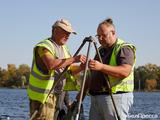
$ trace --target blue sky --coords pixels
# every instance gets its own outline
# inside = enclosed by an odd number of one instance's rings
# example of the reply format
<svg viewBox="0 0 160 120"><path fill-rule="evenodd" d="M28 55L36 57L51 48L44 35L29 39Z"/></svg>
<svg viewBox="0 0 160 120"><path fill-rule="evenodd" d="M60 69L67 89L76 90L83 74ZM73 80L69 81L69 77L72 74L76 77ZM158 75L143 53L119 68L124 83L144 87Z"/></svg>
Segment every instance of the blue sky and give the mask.
<svg viewBox="0 0 160 120"><path fill-rule="evenodd" d="M78 35L72 35L69 40L68 45L72 54L74 54L85 37L90 36L94 36L98 25L101 21L109 17L112 18L116 27L118 36L128 42L135 44L137 51L137 66L144 65L150 63L160 65L160 56L159 52L160 40L160 0L108 0L78 0L80 1L72 0L67 1L65 0L0 0L0 39L1 43L0 50L0 68L6 68L8 63L16 64L17 68L21 64L26 64L31 65L32 57L32 50L35 44L51 35L51 27L54 22L58 19L64 18L69 20L72 24L73 28L77 31ZM86 54L87 43L81 52L82 54ZM94 55L95 51L92 46L91 53L91 59Z"/></svg>

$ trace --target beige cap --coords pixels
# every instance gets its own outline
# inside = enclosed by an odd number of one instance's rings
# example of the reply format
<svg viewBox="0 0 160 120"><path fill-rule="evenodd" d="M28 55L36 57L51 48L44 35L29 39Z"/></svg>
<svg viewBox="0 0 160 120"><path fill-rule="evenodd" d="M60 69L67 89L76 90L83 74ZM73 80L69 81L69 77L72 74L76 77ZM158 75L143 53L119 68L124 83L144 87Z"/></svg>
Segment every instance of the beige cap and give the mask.
<svg viewBox="0 0 160 120"><path fill-rule="evenodd" d="M71 23L68 22L70 21L63 19L59 20L57 20L52 27L52 28L55 27L60 27L66 31L70 33L77 34L72 28Z"/></svg>

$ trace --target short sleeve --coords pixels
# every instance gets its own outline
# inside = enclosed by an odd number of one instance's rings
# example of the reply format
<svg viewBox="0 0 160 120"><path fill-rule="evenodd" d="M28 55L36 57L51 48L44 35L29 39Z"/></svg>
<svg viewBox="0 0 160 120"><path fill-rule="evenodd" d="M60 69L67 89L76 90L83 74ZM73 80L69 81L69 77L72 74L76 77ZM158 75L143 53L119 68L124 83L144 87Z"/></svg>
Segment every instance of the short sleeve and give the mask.
<svg viewBox="0 0 160 120"><path fill-rule="evenodd" d="M38 53L40 57L43 57L44 55L53 56L49 50L43 47L38 47Z"/></svg>
<svg viewBox="0 0 160 120"><path fill-rule="evenodd" d="M123 46L125 47L122 47L117 56L117 64L120 65L124 64L128 64L132 66L133 66L134 62L134 56L135 58L134 53L134 52L131 47L127 46Z"/></svg>

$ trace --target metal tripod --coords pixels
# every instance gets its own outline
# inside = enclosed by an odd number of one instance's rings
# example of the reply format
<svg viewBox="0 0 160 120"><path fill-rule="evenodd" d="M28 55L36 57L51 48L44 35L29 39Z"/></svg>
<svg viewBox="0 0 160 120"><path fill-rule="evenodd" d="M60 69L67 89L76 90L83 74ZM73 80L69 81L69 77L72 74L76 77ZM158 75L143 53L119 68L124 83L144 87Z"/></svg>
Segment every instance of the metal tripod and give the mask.
<svg viewBox="0 0 160 120"><path fill-rule="evenodd" d="M82 44L81 47L82 48L85 43L88 42L89 42L88 47L87 53L87 57L86 62L85 69L83 77L83 79L80 92L80 98L78 104L78 110L76 116L76 120L80 119L79 118L80 112L82 101L84 89L86 79L88 66L89 58L90 51L91 45L91 43L93 43L97 54L101 63L103 63L102 60L101 56L98 49L95 41L93 37L91 36L89 37L87 37L84 39ZM114 99L112 94L110 81L109 81L108 77L104 74L103 74L108 86L109 90L109 94L111 97L111 98L113 105L116 115L115 118L116 116L116 120L121 120L119 115L118 112Z"/></svg>
<svg viewBox="0 0 160 120"><path fill-rule="evenodd" d="M87 55L85 69L83 77L83 79L80 91L80 98L78 104L78 110L76 116L76 120L80 119L79 118L81 107L83 95L85 83L86 79L88 66L89 58L90 51L91 45L91 43L93 43L98 56L101 63L102 63L102 59L100 55L99 51L96 45L96 43L93 37L91 35L90 37L86 37L83 41L82 43L76 52L73 56L73 57L77 56L81 49L82 49L86 42L89 42L87 51ZM109 89L109 93L111 97L112 102L115 110L116 116L116 118L117 120L121 120L119 116L117 108L115 104L115 102L113 98L113 95L112 95L110 82L105 74L103 74L106 81ZM46 102L48 98L52 93L57 85L61 80L61 78L63 78L68 69L69 66L68 65L60 75L57 81L52 87L52 88L49 93L46 99ZM38 112L38 110L36 110L32 115L30 119L31 120L33 119ZM42 106L43 105L39 106L42 107Z"/></svg>

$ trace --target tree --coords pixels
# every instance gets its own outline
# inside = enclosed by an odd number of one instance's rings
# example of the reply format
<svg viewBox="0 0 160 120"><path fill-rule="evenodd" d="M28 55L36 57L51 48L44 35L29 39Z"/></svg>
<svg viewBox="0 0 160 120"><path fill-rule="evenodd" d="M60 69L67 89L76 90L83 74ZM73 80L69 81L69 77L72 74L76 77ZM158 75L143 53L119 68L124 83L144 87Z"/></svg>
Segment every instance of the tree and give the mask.
<svg viewBox="0 0 160 120"><path fill-rule="evenodd" d="M1 86L2 77L2 68L0 66L0 88L2 85Z"/></svg>
<svg viewBox="0 0 160 120"><path fill-rule="evenodd" d="M160 79L159 81L160 77L160 67L156 66L158 65L152 64L147 64L144 66L139 66L139 67L135 69L135 88L138 89L139 80L140 80L141 88L142 89L150 89L151 85L153 88L153 86L156 87L160 86L160 81L159 83ZM150 84L155 84L153 85ZM154 83L153 81L154 79ZM148 87L149 85L150 87ZM149 81L150 80L152 81Z"/></svg>
<svg viewBox="0 0 160 120"><path fill-rule="evenodd" d="M156 90L157 86L157 81L154 79L152 79L148 80L148 78L145 82L145 90L149 91L153 91Z"/></svg>
<svg viewBox="0 0 160 120"><path fill-rule="evenodd" d="M27 84L27 82L25 82L29 79L30 67L28 65L24 64L20 65L18 69L16 67L14 64L8 64L7 66L7 70L3 69L3 71L0 67L0 86L3 87L23 87L21 86L25 87Z"/></svg>
<svg viewBox="0 0 160 120"><path fill-rule="evenodd" d="M2 74L1 79L1 86L7 87L7 82L9 79L9 72L7 70L3 69L1 72L1 76Z"/></svg>
<svg viewBox="0 0 160 120"><path fill-rule="evenodd" d="M2 68L0 66L0 79L2 76Z"/></svg>
<svg viewBox="0 0 160 120"><path fill-rule="evenodd" d="M21 64L21 65L20 64L16 74L17 73L19 77L21 82L20 83L24 82L24 85L27 85L28 82L29 81L30 67L27 64ZM26 77L24 78L24 77ZM25 80L24 80L25 79Z"/></svg>
<svg viewBox="0 0 160 120"><path fill-rule="evenodd" d="M138 89L139 85L138 87L139 83L139 79L140 81L140 86L141 84L140 88L143 89L145 88L145 83L144 85L146 78L147 80L147 73L148 75L146 68L144 66L140 66L136 69L135 70L135 88Z"/></svg>

